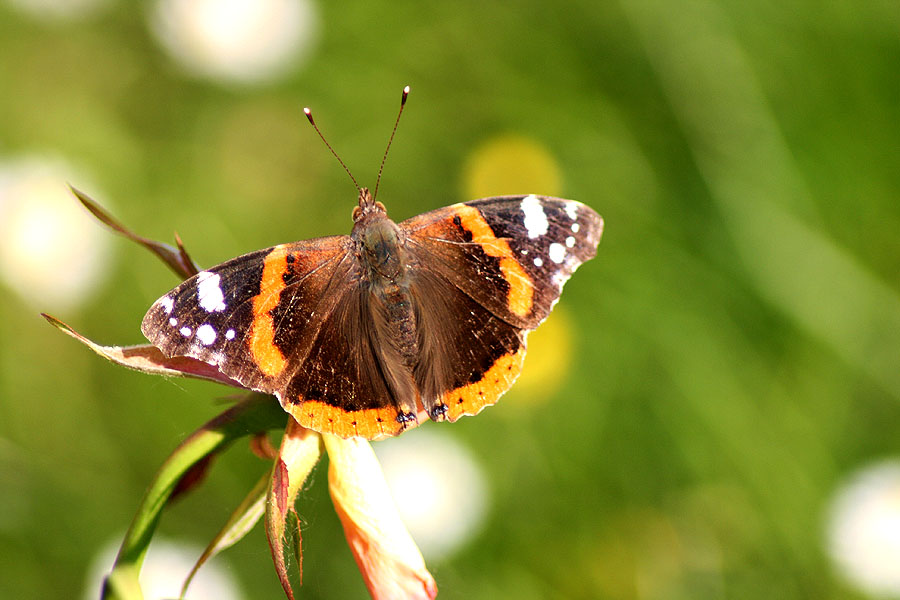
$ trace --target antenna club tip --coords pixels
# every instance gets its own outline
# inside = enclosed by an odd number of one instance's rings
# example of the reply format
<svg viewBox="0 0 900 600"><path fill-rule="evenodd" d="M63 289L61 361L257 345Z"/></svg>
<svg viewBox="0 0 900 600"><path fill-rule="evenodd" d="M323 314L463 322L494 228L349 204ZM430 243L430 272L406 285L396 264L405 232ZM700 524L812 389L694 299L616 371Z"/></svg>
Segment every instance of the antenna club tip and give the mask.
<svg viewBox="0 0 900 600"><path fill-rule="evenodd" d="M315 125L313 117L311 111L308 107L304 107L303 111L306 117L311 124Z"/></svg>
<svg viewBox="0 0 900 600"><path fill-rule="evenodd" d="M410 86L406 85L408 86L405 86L402 93L401 106L405 104L408 96L410 92Z"/></svg>

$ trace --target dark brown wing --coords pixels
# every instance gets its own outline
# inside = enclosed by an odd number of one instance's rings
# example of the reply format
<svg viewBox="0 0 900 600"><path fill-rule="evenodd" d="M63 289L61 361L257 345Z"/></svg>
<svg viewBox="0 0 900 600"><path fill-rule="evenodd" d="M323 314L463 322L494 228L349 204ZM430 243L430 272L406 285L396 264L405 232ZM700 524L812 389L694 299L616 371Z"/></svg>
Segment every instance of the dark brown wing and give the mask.
<svg viewBox="0 0 900 600"><path fill-rule="evenodd" d="M400 226L409 239L409 248L432 269L498 317L519 328L534 329L546 317L559 297L565 282L581 264L595 256L603 226L602 218L592 209L576 201L530 195L480 199L435 210L402 222Z"/></svg>
<svg viewBox="0 0 900 600"><path fill-rule="evenodd" d="M417 307L418 339L420 353L414 376L424 407L433 420L447 419L454 421L461 416L477 414L483 407L495 403L503 393L509 389L520 373L525 354L526 331L499 318L443 277L433 272L421 271L412 287L412 293Z"/></svg>
<svg viewBox="0 0 900 600"><path fill-rule="evenodd" d="M395 435L418 423L414 418L409 419L389 390L376 347L377 341L369 305L369 289L356 284L324 319L304 365L298 370L285 389L282 404L300 424L323 433L331 433L344 437L361 437L372 439Z"/></svg>
<svg viewBox="0 0 900 600"><path fill-rule="evenodd" d="M359 267L348 236L335 236L273 247L237 257L188 279L154 303L143 320L142 330L148 339L168 356L189 356L207 362L250 389L277 395L283 407L304 426L345 437L358 436L372 438L395 434L408 425L396 419L400 413L388 391L373 354L365 294L359 283Z"/></svg>
<svg viewBox="0 0 900 600"><path fill-rule="evenodd" d="M564 284L578 266L595 255L602 230L602 219L590 208L574 201L536 196L519 196L483 199L439 209L402 222L400 226L407 239L407 246L418 267L412 290L416 302L421 355L414 375L422 393L422 400L432 418L454 420L463 414L474 414L487 405L493 404L515 382L524 360L526 334L544 320L559 297Z"/></svg>

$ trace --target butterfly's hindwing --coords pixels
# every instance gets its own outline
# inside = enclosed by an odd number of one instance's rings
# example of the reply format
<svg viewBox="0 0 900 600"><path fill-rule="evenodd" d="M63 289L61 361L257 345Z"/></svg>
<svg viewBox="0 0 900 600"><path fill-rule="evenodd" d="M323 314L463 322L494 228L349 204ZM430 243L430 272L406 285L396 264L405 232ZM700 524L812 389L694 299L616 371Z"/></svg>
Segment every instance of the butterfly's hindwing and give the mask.
<svg viewBox="0 0 900 600"><path fill-rule="evenodd" d="M421 270L411 288L417 309L420 357L414 373L424 406L434 420L446 419L454 421L461 416L477 414L483 407L496 403L500 396L508 390L520 373L525 351L525 332L501 319L439 274ZM502 362L502 368L496 368Z"/></svg>
<svg viewBox="0 0 900 600"><path fill-rule="evenodd" d="M338 302L330 314L321 316L322 322L307 358L301 368L296 370L286 387L282 404L300 424L318 431L339 435L343 437L359 436L371 439L398 434L407 424L398 418L400 411L389 389L377 357L368 302L368 291L358 285Z"/></svg>

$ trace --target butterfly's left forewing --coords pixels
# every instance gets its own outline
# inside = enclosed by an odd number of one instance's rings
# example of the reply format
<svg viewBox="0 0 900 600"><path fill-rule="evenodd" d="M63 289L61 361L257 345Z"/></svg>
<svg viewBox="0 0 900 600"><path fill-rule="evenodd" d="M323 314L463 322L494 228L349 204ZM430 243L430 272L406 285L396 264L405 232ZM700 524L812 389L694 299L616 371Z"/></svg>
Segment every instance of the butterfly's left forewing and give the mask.
<svg viewBox="0 0 900 600"><path fill-rule="evenodd" d="M427 268L438 273L499 318L521 329L534 329L548 314L560 295L565 282L582 263L595 256L603 227L603 220L592 208L575 201L542 196L529 195L487 198L454 205L419 215L399 224L408 237L410 249Z"/></svg>
<svg viewBox="0 0 900 600"><path fill-rule="evenodd" d="M449 420L474 413L495 402L516 380L525 357L525 335L547 317L565 282L580 264L594 256L602 231L602 219L591 208L574 201L531 195L483 199L447 207L419 215L400 224L417 273L411 286L420 319L420 363L415 375L425 402Z"/></svg>

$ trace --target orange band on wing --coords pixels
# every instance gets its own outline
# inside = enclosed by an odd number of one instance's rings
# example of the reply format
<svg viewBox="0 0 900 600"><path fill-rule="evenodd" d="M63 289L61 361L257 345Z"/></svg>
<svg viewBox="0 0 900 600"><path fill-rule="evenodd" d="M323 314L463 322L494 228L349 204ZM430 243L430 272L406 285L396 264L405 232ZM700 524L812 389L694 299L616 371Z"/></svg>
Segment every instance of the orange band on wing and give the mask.
<svg viewBox="0 0 900 600"><path fill-rule="evenodd" d="M461 221L461 225L473 235L472 241L479 244L488 255L499 258L502 275L509 285L508 300L508 307L511 312L524 318L531 312L533 300L533 288L531 280L514 257L513 253L506 240L495 236L492 230L477 208L458 203L454 208Z"/></svg>
<svg viewBox="0 0 900 600"><path fill-rule="evenodd" d="M508 390L521 372L525 354L525 347L521 346L516 352L502 356L478 381L457 389L449 391L442 397L442 401L448 408L447 417L451 422L465 415L474 415L481 411L484 407L496 403L502 394Z"/></svg>
<svg viewBox="0 0 900 600"><path fill-rule="evenodd" d="M397 421L398 411L394 406L354 411L349 411L320 401L304 400L300 397L300 403L286 405L287 410L301 426L321 432L333 434L343 438L360 437L370 440L397 435L404 430L414 426L413 422L402 424Z"/></svg>
<svg viewBox="0 0 900 600"><path fill-rule="evenodd" d="M282 277L287 267L285 247L277 246L265 257L259 292L253 299L253 321L249 343L252 357L259 369L267 376L276 376L282 372L286 363L285 358L281 351L275 344L274 338L275 330L274 322L271 312L279 303L281 293L285 285Z"/></svg>

